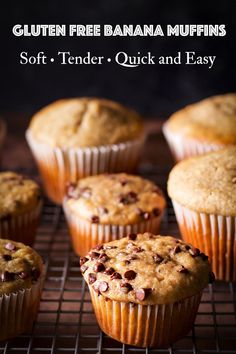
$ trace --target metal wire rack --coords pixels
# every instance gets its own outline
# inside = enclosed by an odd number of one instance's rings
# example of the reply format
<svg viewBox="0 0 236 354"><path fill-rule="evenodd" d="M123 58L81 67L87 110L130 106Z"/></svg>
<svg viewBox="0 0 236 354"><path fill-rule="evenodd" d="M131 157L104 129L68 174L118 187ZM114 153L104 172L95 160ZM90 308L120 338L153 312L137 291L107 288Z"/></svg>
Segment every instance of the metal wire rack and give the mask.
<svg viewBox="0 0 236 354"><path fill-rule="evenodd" d="M93 311L88 290L79 271L79 261L72 251L66 223L61 208L46 201L43 211L42 219L36 239L35 248L44 258L47 272L39 313L31 333L24 334L12 340L0 343L0 353L52 353L123 353L194 353L213 353L231 354L236 353L236 284L217 282L205 290L193 330L184 338L175 343L172 347L160 349L136 348L121 344L110 338L101 332L97 324ZM154 181L165 190L168 168L160 169L156 166L145 165L141 168L140 173ZM173 210L169 200L168 207L162 226L162 234L168 234L178 236L178 230Z"/></svg>

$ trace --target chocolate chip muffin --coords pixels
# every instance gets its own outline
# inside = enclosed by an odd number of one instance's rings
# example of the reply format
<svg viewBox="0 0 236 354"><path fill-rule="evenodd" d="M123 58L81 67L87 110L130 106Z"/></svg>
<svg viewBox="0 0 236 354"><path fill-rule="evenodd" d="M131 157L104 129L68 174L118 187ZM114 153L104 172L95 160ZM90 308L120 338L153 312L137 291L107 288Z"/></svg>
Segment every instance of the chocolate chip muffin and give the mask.
<svg viewBox="0 0 236 354"><path fill-rule="evenodd" d="M181 160L184 158L204 153L209 151L216 150L232 145L236 145L236 93L227 93L229 94L220 95L211 97L186 107L173 114L164 126L164 133L176 160Z"/></svg>
<svg viewBox="0 0 236 354"><path fill-rule="evenodd" d="M61 203L65 190L65 186L68 181L75 181L79 178L100 173L107 172L133 171L137 164L139 157L141 148L144 142L144 129L141 117L134 111L120 104L105 99L87 98L72 98L57 101L44 108L34 115L30 124L27 134L27 139L39 166L44 182L46 190L50 198L57 203Z"/></svg>
<svg viewBox="0 0 236 354"><path fill-rule="evenodd" d="M87 177L69 185L67 191L67 195L64 200L63 204L73 242L74 249L76 253L82 256L86 254L90 249L98 244L123 237L132 232L140 232L149 231L154 233L158 233L162 216L166 203L162 192L159 187L150 181L138 176L122 173L118 174L104 174L96 176Z"/></svg>
<svg viewBox="0 0 236 354"><path fill-rule="evenodd" d="M124 238L101 245L90 251L87 256L80 259L82 273L88 285L97 319L102 330L115 339L127 344L141 346L167 346L188 333L193 324L201 297L202 291L214 278L206 255L199 250L188 244L169 236L156 236L150 233L138 234L133 233Z"/></svg>
<svg viewBox="0 0 236 354"><path fill-rule="evenodd" d="M9 238L14 240L23 242L30 245L33 243L42 205L42 199L40 189L38 185L27 177L13 172L1 172L0 175L0 238Z"/></svg>
<svg viewBox="0 0 236 354"><path fill-rule="evenodd" d="M5 340L15 336L27 330L31 329L34 320L35 320L37 313L41 294L43 278L43 265L41 257L31 248L21 243L14 242L10 240L6 240L0 239L0 340Z"/></svg>
<svg viewBox="0 0 236 354"><path fill-rule="evenodd" d="M177 219L183 238L187 241L202 249L209 257L212 263L213 270L217 279L228 281L236 281L236 271L235 267L236 257L236 248L235 250L236 234L235 227L236 221L236 147L229 147L221 150L185 160L175 166L169 175L168 186L168 193L172 200L174 206Z"/></svg>

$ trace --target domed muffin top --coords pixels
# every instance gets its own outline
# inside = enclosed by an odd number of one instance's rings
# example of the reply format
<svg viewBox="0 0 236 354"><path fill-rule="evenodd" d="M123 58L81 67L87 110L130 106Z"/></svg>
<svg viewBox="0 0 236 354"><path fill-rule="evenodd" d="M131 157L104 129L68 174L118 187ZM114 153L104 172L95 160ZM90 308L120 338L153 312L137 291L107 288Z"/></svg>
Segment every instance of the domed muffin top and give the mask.
<svg viewBox="0 0 236 354"><path fill-rule="evenodd" d="M165 206L165 199L160 189L152 182L141 177L122 173L116 174L103 174L89 177L79 180L78 183L71 183L68 188L67 195L64 202L66 206L71 212L76 214L81 218L94 223L121 225L133 224L148 220L161 214Z"/></svg>
<svg viewBox="0 0 236 354"><path fill-rule="evenodd" d="M163 127L165 127L174 133L189 138L199 140L203 142L222 144L236 144L236 92L227 94L210 97L194 104L189 105L173 114Z"/></svg>
<svg viewBox="0 0 236 354"><path fill-rule="evenodd" d="M43 265L42 260L38 253L28 246L25 246L24 244L4 239L0 239L0 296L5 294L9 294L18 291L22 289L30 288L38 279L41 275L43 270Z"/></svg>
<svg viewBox="0 0 236 354"><path fill-rule="evenodd" d="M109 100L92 98L75 98L71 99L62 99L51 104L42 109L34 115L30 124L29 130L33 137L38 141L53 147L69 148L76 147L85 147L100 146L114 144L136 139L140 137L143 133L143 125L141 117L134 111L120 104Z"/></svg>
<svg viewBox="0 0 236 354"><path fill-rule="evenodd" d="M41 198L41 194L39 186L33 181L27 177L13 172L0 172L0 220L6 219L12 215L19 215L29 211L36 206Z"/></svg>
<svg viewBox="0 0 236 354"><path fill-rule="evenodd" d="M87 256L80 259L81 267L81 271L87 283L91 287L98 293L112 300L144 304L167 304L176 302L199 293L213 278L207 257L197 249L181 241L169 236L156 236L149 233L143 234L131 234L127 237L98 246L90 252Z"/></svg>
<svg viewBox="0 0 236 354"><path fill-rule="evenodd" d="M198 212L202 212L210 214L218 214L228 216L236 216L236 147L229 147L224 149L188 159L182 161L175 166L170 173L168 183L168 193L171 198L183 206Z"/></svg>

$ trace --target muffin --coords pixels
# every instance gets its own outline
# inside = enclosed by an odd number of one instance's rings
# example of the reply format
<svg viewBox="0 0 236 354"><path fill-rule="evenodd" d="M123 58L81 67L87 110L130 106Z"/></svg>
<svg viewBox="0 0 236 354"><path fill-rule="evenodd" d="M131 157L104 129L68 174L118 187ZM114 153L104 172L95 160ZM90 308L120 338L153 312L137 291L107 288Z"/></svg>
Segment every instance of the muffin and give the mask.
<svg viewBox="0 0 236 354"><path fill-rule="evenodd" d="M0 175L0 238L5 239L10 239L22 242L28 245L32 245L33 244L42 206L42 199L40 190L38 185L27 177L13 172L1 172Z"/></svg>
<svg viewBox="0 0 236 354"><path fill-rule="evenodd" d="M230 93L211 97L186 107L173 114L168 121L164 124L163 131L172 152L177 161L181 160L185 158L205 153L210 151L214 151L232 145L236 145L236 93Z"/></svg>
<svg viewBox="0 0 236 354"><path fill-rule="evenodd" d="M104 332L118 341L131 345L143 347L158 347L168 346L188 333L191 329L194 322L203 290L213 278L207 258L203 253L188 244L169 236L156 236L150 233L138 234L133 233L124 238L107 243L90 251L88 255L80 260L82 273L88 285L94 309L99 325Z"/></svg>
<svg viewBox="0 0 236 354"><path fill-rule="evenodd" d="M21 243L0 239L0 341L11 338L31 329L34 321L37 315L43 283L43 266L41 257L31 248Z"/></svg>
<svg viewBox="0 0 236 354"><path fill-rule="evenodd" d="M229 147L221 150L185 160L176 165L170 173L168 183L168 193L172 200L176 215L177 220L184 240L203 250L209 257L212 263L212 267L217 279L228 281L236 281L236 215L236 147Z"/></svg>
<svg viewBox="0 0 236 354"><path fill-rule="evenodd" d="M54 102L41 110L33 117L26 135L27 139L40 170L46 191L49 197L55 202L61 204L63 199L67 182L75 182L80 178L105 172L128 172L132 171L136 168L145 138L143 125L141 117L135 112L117 103L105 99L85 98L74 98L61 100Z"/></svg>
<svg viewBox="0 0 236 354"><path fill-rule="evenodd" d="M99 244L124 237L129 233L149 231L155 233L159 233L160 223L166 203L163 194L159 188L152 182L137 176L121 173L119 174L103 174L82 179L75 183L69 185L65 199L63 204L71 235L74 249L77 254L81 256L86 255L91 248Z"/></svg>

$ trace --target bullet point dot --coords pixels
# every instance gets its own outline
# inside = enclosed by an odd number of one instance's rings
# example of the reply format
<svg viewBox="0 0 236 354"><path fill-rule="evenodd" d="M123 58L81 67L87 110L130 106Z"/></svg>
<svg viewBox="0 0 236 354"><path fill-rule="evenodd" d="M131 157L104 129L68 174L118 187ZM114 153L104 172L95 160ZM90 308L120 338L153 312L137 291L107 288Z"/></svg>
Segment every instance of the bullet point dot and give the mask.
<svg viewBox="0 0 236 354"><path fill-rule="evenodd" d="M52 61L50 62L54 62L54 58L49 59Z"/></svg>
<svg viewBox="0 0 236 354"><path fill-rule="evenodd" d="M107 61L110 62L111 62L111 58L107 58Z"/></svg>

